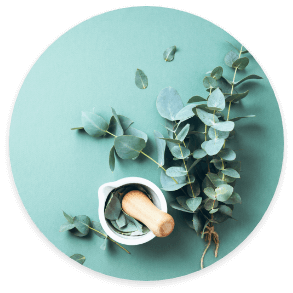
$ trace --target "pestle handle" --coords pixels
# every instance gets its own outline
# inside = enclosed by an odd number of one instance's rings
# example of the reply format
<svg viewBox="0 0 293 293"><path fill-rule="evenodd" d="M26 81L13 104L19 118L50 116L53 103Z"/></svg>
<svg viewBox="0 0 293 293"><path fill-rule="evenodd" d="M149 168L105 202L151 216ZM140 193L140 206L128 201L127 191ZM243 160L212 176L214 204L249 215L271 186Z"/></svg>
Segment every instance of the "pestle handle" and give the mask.
<svg viewBox="0 0 293 293"><path fill-rule="evenodd" d="M164 212L157 208L147 196L142 192L138 190L134 190L129 192L123 197L122 204L122 209L129 215L143 223L158 237L165 237L169 235L173 231L175 223L173 217L167 213Z"/></svg>

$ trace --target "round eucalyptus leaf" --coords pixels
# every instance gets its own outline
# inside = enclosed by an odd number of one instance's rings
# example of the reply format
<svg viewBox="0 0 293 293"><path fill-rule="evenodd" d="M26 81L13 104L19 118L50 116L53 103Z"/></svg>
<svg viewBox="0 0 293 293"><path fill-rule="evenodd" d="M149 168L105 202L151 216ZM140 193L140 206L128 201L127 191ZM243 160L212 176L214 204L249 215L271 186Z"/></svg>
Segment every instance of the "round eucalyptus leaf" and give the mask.
<svg viewBox="0 0 293 293"><path fill-rule="evenodd" d="M179 177L187 175L187 171L182 167L171 167L166 170L166 175L172 177Z"/></svg>
<svg viewBox="0 0 293 293"><path fill-rule="evenodd" d="M170 150L173 156L178 159L183 159L187 158L190 154L190 150L189 149L182 146L175 146Z"/></svg>
<svg viewBox="0 0 293 293"><path fill-rule="evenodd" d="M82 112L82 127L83 125L85 131L91 136L98 137L105 135L106 131L107 131L109 126L107 122L100 116L94 113L88 112Z"/></svg>
<svg viewBox="0 0 293 293"><path fill-rule="evenodd" d="M233 51L231 51L227 53L224 59L225 62L227 66L232 67L234 62L238 59L238 54L237 54Z"/></svg>
<svg viewBox="0 0 293 293"><path fill-rule="evenodd" d="M241 198L239 194L235 192L233 192L229 199L226 202L225 200L225 204L237 204L237 203L241 204Z"/></svg>
<svg viewBox="0 0 293 293"><path fill-rule="evenodd" d="M99 223L101 222L93 221L92 222L92 228L102 233L102 234L99 233L93 230L93 231L95 234L96 235L101 238L105 239L106 238L107 234L106 233L102 227L103 226ZM104 235L102 235L103 233ZM105 234L106 236L104 236Z"/></svg>
<svg viewBox="0 0 293 293"><path fill-rule="evenodd" d="M206 176L206 177L214 187L218 187L223 184L224 184L226 183L217 176L219 175L209 172Z"/></svg>
<svg viewBox="0 0 293 293"><path fill-rule="evenodd" d="M188 102L189 103L205 102L208 101L206 99L200 96L194 96L190 98Z"/></svg>
<svg viewBox="0 0 293 293"><path fill-rule="evenodd" d="M236 179L236 178L231 177L227 175L225 175L222 173L222 169L218 174L219 178L222 178L224 182L225 181L226 183L230 183L229 184L234 182Z"/></svg>
<svg viewBox="0 0 293 293"><path fill-rule="evenodd" d="M250 75L244 78L239 81L234 83L234 88L242 83L247 80L259 79L263 79L263 78L257 75L253 74L251 75Z"/></svg>
<svg viewBox="0 0 293 293"><path fill-rule="evenodd" d="M200 197L196 197L194 198L189 198L186 200L186 204L190 210L194 212L194 211L198 210L197 209L200 205L202 201L202 198Z"/></svg>
<svg viewBox="0 0 293 293"><path fill-rule="evenodd" d="M155 138L157 149L158 159L158 163L162 166L164 165L164 161L166 145L166 141L165 141L160 138L164 138L163 135L159 132L155 130L154 132Z"/></svg>
<svg viewBox="0 0 293 293"><path fill-rule="evenodd" d="M72 229L75 228L75 225L67 222L62 225L61 226L59 230L59 232L64 232Z"/></svg>
<svg viewBox="0 0 293 293"><path fill-rule="evenodd" d="M241 162L239 161L229 161L231 162L227 162L227 168L231 168L235 170L239 173L241 170Z"/></svg>
<svg viewBox="0 0 293 293"><path fill-rule="evenodd" d="M213 128L220 131L232 131L234 129L235 123L232 121L225 121L223 122L219 122L211 126Z"/></svg>
<svg viewBox="0 0 293 293"><path fill-rule="evenodd" d="M178 93L175 89L171 87L167 87L160 91L156 101L156 106L159 113L162 117L167 119L171 121L175 121L176 119L176 115L184 106L182 101L181 98Z"/></svg>
<svg viewBox="0 0 293 293"><path fill-rule="evenodd" d="M222 158L224 160L228 161L232 161L236 159L236 154L233 150L229 148L224 148L226 149L222 149L218 154L218 156Z"/></svg>
<svg viewBox="0 0 293 293"><path fill-rule="evenodd" d="M132 159L137 157L142 150L146 145L145 140L141 138L135 136L129 135L124 135L122 136L116 137L114 141L114 145L117 153L120 158L125 159Z"/></svg>
<svg viewBox="0 0 293 293"><path fill-rule="evenodd" d="M114 193L110 198L105 209L105 218L109 220L117 220L119 217L121 210L121 203L117 196Z"/></svg>
<svg viewBox="0 0 293 293"><path fill-rule="evenodd" d="M205 88L210 89L215 88L217 87L217 83L215 79L212 77L207 76L207 78L206 76L203 80L203 84Z"/></svg>
<svg viewBox="0 0 293 293"><path fill-rule="evenodd" d="M215 167L219 170L223 170L225 166L224 165L222 160L214 159L210 161L210 162L214 164Z"/></svg>
<svg viewBox="0 0 293 293"><path fill-rule="evenodd" d="M174 58L176 50L176 46L172 46L170 47L164 51L163 56L163 57L166 62L170 62L174 60Z"/></svg>
<svg viewBox="0 0 293 293"><path fill-rule="evenodd" d="M217 130L211 127L210 127L208 132L208 136L212 139L218 138L219 139L227 139L229 137L229 133L231 132L227 131L223 131Z"/></svg>
<svg viewBox="0 0 293 293"><path fill-rule="evenodd" d="M249 90L248 90L243 93L237 94L233 94L229 96L226 98L226 102L234 102L234 103L239 101L247 96L249 92Z"/></svg>
<svg viewBox="0 0 293 293"><path fill-rule="evenodd" d="M212 210L213 208L217 208L218 206L218 201L216 200L214 200L210 198L209 198L205 200L204 204L204 208L208 211Z"/></svg>
<svg viewBox="0 0 293 293"><path fill-rule="evenodd" d="M240 58L233 62L232 66L233 68L237 68L238 70L242 70L246 68L246 67L249 63L249 59L247 57L243 57L241 58Z"/></svg>
<svg viewBox="0 0 293 293"><path fill-rule="evenodd" d="M220 79L222 76L223 72L223 68L220 66L219 66L214 69L213 70L211 73L211 77L212 77L216 80Z"/></svg>
<svg viewBox="0 0 293 293"><path fill-rule="evenodd" d="M211 187L206 187L204 190L204 192L210 199L215 200L216 198L216 194L215 190Z"/></svg>
<svg viewBox="0 0 293 293"><path fill-rule="evenodd" d="M240 178L240 174L235 170L231 168L227 168L221 171L221 172L226 175L233 178Z"/></svg>
<svg viewBox="0 0 293 293"><path fill-rule="evenodd" d="M148 85L148 79L147 77L142 70L138 69L137 68L135 75L135 82L136 86L140 89L146 89Z"/></svg>
<svg viewBox="0 0 293 293"><path fill-rule="evenodd" d="M190 124L186 124L182 130L181 130L177 136L177 140L180 140L182 143L186 137L188 133L190 128Z"/></svg>
<svg viewBox="0 0 293 293"><path fill-rule="evenodd" d="M180 110L176 115L175 119L180 121L181 122L185 121L195 116L194 109L199 106L208 104L207 103L207 101L199 101L201 102L196 102L189 104Z"/></svg>
<svg viewBox="0 0 293 293"><path fill-rule="evenodd" d="M205 125L210 126L214 125L219 122L219 120L216 115L214 115L203 110L199 108L197 108L196 111L196 113L199 118Z"/></svg>
<svg viewBox="0 0 293 293"><path fill-rule="evenodd" d="M198 149L194 151L193 154L193 158L198 159L205 157L207 154L205 150L201 149Z"/></svg>
<svg viewBox="0 0 293 293"><path fill-rule="evenodd" d="M131 125L125 132L126 135L130 135L141 138L147 143L148 138L147 134L139 130L134 128Z"/></svg>
<svg viewBox="0 0 293 293"><path fill-rule="evenodd" d="M187 196L178 196L180 197L176 197L176 201L185 209L190 211L191 210L186 203L186 201L190 198Z"/></svg>
<svg viewBox="0 0 293 293"><path fill-rule="evenodd" d="M223 94L219 88L218 88L214 90L209 97L207 103L208 108L212 110L224 110L225 106L225 98Z"/></svg>
<svg viewBox="0 0 293 293"><path fill-rule="evenodd" d="M84 215L79 215L81 216L75 216L73 219L73 223L78 231L82 234L85 235L87 235L89 231L90 219L90 218Z"/></svg>
<svg viewBox="0 0 293 293"><path fill-rule="evenodd" d="M170 206L175 209L178 210L188 213L193 213L192 211L185 209L179 204L175 201L171 201L173 202L170 202Z"/></svg>
<svg viewBox="0 0 293 293"><path fill-rule="evenodd" d="M221 205L219 208L219 212L223 214L224 215L228 216L228 217L232 218L232 209L229 207L225 205Z"/></svg>
<svg viewBox="0 0 293 293"><path fill-rule="evenodd" d="M113 145L110 151L109 158L109 165L112 172L114 171L115 167L115 148Z"/></svg>
<svg viewBox="0 0 293 293"><path fill-rule="evenodd" d="M173 191L177 190L181 188L187 184L186 180L186 176L178 177L176 179L177 183L170 177L165 174L165 171L162 170L161 173L160 180L162 187L163 190L169 191Z"/></svg>
<svg viewBox="0 0 293 293"><path fill-rule="evenodd" d="M201 145L202 149L204 149L208 155L212 156L217 154L221 149L224 144L225 140L223 139L211 139L213 140L204 141Z"/></svg>
<svg viewBox="0 0 293 293"><path fill-rule="evenodd" d="M193 227L194 229L197 233L198 234L202 231L204 224L203 220L202 219L199 215L198 213L194 213L193 216L192 223L193 221Z"/></svg>
<svg viewBox="0 0 293 293"><path fill-rule="evenodd" d="M70 258L76 261L82 265L84 264L82 263L84 263L86 259L85 256L84 256L80 254L75 254L71 256L70 257Z"/></svg>
<svg viewBox="0 0 293 293"><path fill-rule="evenodd" d="M223 184L219 186L215 189L216 197L216 199L219 201L224 202L229 199L233 192L233 187L227 184Z"/></svg>

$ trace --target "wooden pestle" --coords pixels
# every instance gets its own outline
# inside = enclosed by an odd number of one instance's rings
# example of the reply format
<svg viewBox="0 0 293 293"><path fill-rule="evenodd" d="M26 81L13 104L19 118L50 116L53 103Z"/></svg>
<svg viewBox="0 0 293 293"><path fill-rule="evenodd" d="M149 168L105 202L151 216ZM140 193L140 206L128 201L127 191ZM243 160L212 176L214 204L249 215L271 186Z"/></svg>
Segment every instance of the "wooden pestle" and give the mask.
<svg viewBox="0 0 293 293"><path fill-rule="evenodd" d="M157 208L147 196L142 192L138 190L134 190L129 192L123 197L122 204L122 209L129 215L143 223L158 237L165 237L169 235L173 231L175 223L173 217L167 213L164 212Z"/></svg>

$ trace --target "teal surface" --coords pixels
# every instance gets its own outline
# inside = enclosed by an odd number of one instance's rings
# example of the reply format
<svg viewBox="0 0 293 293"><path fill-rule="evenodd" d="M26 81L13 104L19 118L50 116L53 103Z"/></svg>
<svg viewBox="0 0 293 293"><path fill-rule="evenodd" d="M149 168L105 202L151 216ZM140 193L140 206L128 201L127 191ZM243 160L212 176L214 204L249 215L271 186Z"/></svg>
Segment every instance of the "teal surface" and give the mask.
<svg viewBox="0 0 293 293"><path fill-rule="evenodd" d="M156 98L161 89L171 85L177 90L185 104L193 95L206 95L202 82L205 73L219 65L223 67L225 76L232 79L233 71L224 64L224 55L233 48L226 41L239 45L235 39L215 25L194 15L170 9L150 7L138 7L118 10L94 17L74 27L52 44L40 57L27 76L20 91L14 108L10 131L10 157L14 179L20 196L27 211L39 229L56 247L69 256L75 253L83 254L86 258L85 266L107 275L134 280L158 280L177 277L200 270L200 259L206 244L185 223L179 212L169 208L170 214L174 217L176 225L172 234L164 239L156 238L148 243L137 246L124 246L130 251L130 255L111 243L106 251L99 250L103 240L93 234L84 238L73 237L69 232L59 233L59 226L65 222L61 209L72 215L87 215L93 220L98 220L98 199L97 190L101 184L130 176L139 176L152 181L160 187L159 176L160 172L155 164L143 156L136 160L117 160L114 174L110 171L108 163L109 152L113 144L112 138L93 138L81 131L70 131L71 127L81 126L81 111L93 110L109 121L111 116L111 106L120 114L129 117L135 122L133 126L147 133L149 138L145 152L153 157L157 157L153 131L158 130L166 135L162 119L156 109ZM211 265L231 252L252 232L263 216L271 201L278 183L282 164L284 143L281 116L274 93L266 76L253 57L249 53L250 63L246 70L237 73L237 81L249 74L261 75L264 80L244 82L238 90L250 88L249 96L232 108L230 118L241 115L256 114L257 118L240 120L236 125L237 135L233 145L242 164L241 178L236 185L236 191L241 195L243 203L235 206L234 215L238 221L229 220L215 228L220 238L219 257L214 259L213 244L205 257L205 266ZM142 90L137 88L134 79L137 68L142 69L148 77L149 82L148 89ZM162 57L164 50L175 44L178 49L173 62L165 62ZM175 193L164 192L168 203L175 197Z"/></svg>

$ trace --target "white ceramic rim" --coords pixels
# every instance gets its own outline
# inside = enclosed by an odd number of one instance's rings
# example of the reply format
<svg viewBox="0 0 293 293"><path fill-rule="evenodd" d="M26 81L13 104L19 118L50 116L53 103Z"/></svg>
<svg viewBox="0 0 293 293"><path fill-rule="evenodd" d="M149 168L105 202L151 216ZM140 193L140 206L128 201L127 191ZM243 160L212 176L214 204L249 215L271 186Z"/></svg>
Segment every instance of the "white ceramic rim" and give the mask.
<svg viewBox="0 0 293 293"><path fill-rule="evenodd" d="M165 212L167 212L167 203L163 193L155 184L148 180L143 178L137 177L127 177L117 181L104 184L100 187L98 191L99 201L99 219L102 226L107 235L114 240L122 244L131 245L137 245L145 243L151 240L156 237L151 231L146 234L141 236L137 236L134 238L129 238L129 239L121 237L117 234L112 231L109 227L104 216L104 208L106 199L108 195L104 196L103 190L107 187L113 189L123 185L132 183L141 184L146 186L153 190L157 196L161 206L160 209Z"/></svg>

